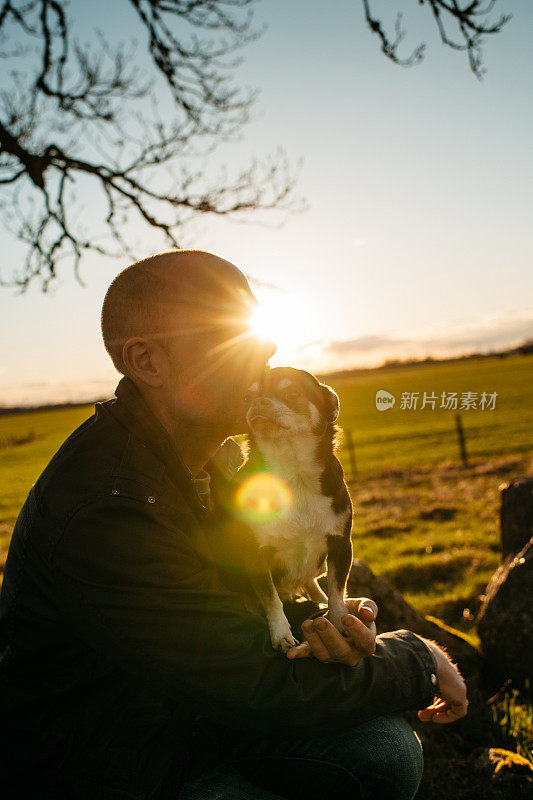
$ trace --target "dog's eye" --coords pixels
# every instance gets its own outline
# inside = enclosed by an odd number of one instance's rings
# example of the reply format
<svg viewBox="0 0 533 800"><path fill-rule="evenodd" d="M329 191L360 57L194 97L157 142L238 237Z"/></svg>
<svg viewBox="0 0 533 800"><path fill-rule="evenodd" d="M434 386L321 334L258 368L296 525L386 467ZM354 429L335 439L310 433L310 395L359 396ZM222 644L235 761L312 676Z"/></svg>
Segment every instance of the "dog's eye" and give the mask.
<svg viewBox="0 0 533 800"><path fill-rule="evenodd" d="M297 399L300 395L300 393L296 390L290 390L290 391L284 393L284 399L289 401L293 401Z"/></svg>

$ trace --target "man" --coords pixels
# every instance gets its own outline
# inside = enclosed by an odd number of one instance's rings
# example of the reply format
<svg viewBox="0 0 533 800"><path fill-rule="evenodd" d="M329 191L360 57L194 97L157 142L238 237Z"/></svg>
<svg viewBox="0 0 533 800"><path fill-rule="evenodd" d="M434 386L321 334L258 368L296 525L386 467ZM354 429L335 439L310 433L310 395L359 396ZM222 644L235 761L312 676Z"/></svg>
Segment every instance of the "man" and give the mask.
<svg viewBox="0 0 533 800"><path fill-rule="evenodd" d="M226 261L207 252L185 250L154 256L125 269L110 285L102 310L103 341L122 378L114 400L96 406L95 413L66 440L31 490L14 529L0 597L0 754L3 797L74 798L214 798L386 797L411 798L416 791L423 768L419 741L398 712L418 708L422 719L449 722L466 713L466 692L459 674L439 648L404 630L375 637L375 603L350 601L351 612L342 620L350 636L344 639L311 603L297 604L291 609L293 626L305 616L300 633L307 640L284 656L271 648L266 620L247 610L240 597L224 587L215 564L206 525L210 475L217 470L230 478L233 454L223 440L245 430L245 391L260 376L276 347L251 337L248 320L255 301L243 273Z"/></svg>

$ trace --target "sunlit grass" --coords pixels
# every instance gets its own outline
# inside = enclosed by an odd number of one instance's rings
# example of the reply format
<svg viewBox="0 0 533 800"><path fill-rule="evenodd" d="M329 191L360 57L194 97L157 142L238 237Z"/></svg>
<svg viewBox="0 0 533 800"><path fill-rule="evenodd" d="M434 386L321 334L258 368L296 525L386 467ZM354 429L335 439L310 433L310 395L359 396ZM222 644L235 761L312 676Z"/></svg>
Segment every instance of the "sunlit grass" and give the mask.
<svg viewBox="0 0 533 800"><path fill-rule="evenodd" d="M517 688L508 688L502 691L491 703L491 709L493 720L502 730L505 736L513 740L514 747L519 756L527 760L533 773L533 708L531 700L531 687L528 681L526 687L526 693L522 694Z"/></svg>
<svg viewBox="0 0 533 800"><path fill-rule="evenodd" d="M349 483L354 506L353 547L355 556L367 562L375 573L386 575L410 603L423 613L435 616L462 632L475 644L474 620L481 604L485 587L500 562L499 487L501 483L529 471L530 457L519 455L477 459L467 468L449 461L432 467L415 467L370 473Z"/></svg>
<svg viewBox="0 0 533 800"><path fill-rule="evenodd" d="M70 433L95 411L93 405L61 409L55 409L31 413L0 416L0 442L8 442L11 437L25 438L33 435L25 444L0 447L0 528L13 525L23 502L29 490L54 453Z"/></svg>
<svg viewBox="0 0 533 800"><path fill-rule="evenodd" d="M358 474L362 474L392 467L438 463L448 459L459 461L459 450L455 425L455 412L437 407L405 411L399 408L402 392L434 393L440 398L441 392L498 392L495 410L459 410L465 432L468 455L473 458L523 452L531 448L531 432L533 428L533 355L498 358L475 359L437 364L422 364L369 371L331 381L340 398L339 426L351 432L354 443ZM375 403L375 393L383 388L396 396L395 408L378 412ZM345 467L349 467L345 439L340 451Z"/></svg>

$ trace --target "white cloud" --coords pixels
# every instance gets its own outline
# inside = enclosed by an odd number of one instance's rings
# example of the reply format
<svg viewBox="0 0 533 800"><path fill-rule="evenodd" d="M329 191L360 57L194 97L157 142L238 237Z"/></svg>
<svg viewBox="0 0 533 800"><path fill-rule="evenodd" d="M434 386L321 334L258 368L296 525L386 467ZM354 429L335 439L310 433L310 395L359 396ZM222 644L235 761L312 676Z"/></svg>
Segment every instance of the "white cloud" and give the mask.
<svg viewBox="0 0 533 800"><path fill-rule="evenodd" d="M423 358L429 356L442 357L466 354L474 351L485 352L490 350L516 346L529 338L533 338L533 318L500 317L445 329L441 334L432 332L417 335L413 332L374 334L342 340L327 340L312 343L318 369L377 365L388 359ZM301 348L301 356L307 356L306 348Z"/></svg>

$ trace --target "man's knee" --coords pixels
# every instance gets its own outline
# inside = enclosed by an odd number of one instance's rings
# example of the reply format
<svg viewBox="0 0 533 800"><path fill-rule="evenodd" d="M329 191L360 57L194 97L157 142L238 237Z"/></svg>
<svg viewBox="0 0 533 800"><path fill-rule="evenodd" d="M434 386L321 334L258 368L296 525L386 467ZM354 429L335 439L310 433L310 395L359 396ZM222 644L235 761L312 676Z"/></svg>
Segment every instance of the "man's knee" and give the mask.
<svg viewBox="0 0 533 800"><path fill-rule="evenodd" d="M245 778L273 793L293 798L323 798L327 796L357 800L412 800L416 793L422 776L423 766L422 749L418 738L409 725L402 717L391 716L378 718L334 734L323 734L301 739L297 737L278 739L244 740L240 737L232 738L226 754Z"/></svg>
<svg viewBox="0 0 533 800"><path fill-rule="evenodd" d="M415 795L421 780L423 769L423 760L421 743L409 724L402 717L392 716L377 718L353 730L354 736L352 743L354 763L353 770L359 779L364 796L376 800L393 796L399 800L411 800Z"/></svg>

